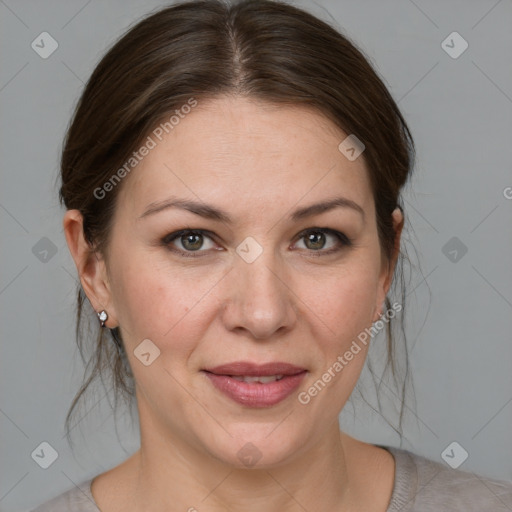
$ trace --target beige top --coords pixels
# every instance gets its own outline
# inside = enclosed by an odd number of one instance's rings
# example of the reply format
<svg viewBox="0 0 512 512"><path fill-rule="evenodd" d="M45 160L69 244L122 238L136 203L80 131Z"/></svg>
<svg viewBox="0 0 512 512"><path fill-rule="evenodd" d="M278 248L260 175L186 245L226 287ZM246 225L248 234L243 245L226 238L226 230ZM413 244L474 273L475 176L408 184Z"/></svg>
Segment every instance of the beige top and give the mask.
<svg viewBox="0 0 512 512"><path fill-rule="evenodd" d="M395 480L390 504L386 512L492 512L512 512L512 481L505 481L486 478L458 469L453 469L447 465L436 462L402 449L378 445L391 453L395 459ZM72 489L41 505L31 512L99 512L91 492L91 479Z"/></svg>

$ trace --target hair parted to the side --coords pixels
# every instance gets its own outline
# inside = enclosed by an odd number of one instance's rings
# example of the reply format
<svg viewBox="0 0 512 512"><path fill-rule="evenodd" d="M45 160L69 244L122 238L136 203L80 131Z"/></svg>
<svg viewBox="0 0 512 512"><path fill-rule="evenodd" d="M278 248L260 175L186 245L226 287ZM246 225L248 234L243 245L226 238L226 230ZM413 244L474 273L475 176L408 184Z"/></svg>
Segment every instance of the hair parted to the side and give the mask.
<svg viewBox="0 0 512 512"><path fill-rule="evenodd" d="M182 2L153 13L130 28L103 57L93 72L77 104L65 138L62 152L60 200L67 209L79 209L84 219L84 233L92 251L99 251L108 261L109 235L121 182L99 200L93 192L105 184L164 118L194 97L197 102L223 95L248 97L278 105L307 106L323 114L347 134L354 134L365 144L364 161L369 174L375 205L379 242L384 255L390 262L395 240L391 213L398 206L404 211L400 193L412 172L415 155L414 143L406 122L383 82L360 50L336 29L305 11L280 1L246 0L231 3L213 0ZM88 359L85 381L74 398L66 418L66 431L68 438L74 410L90 384L99 376L104 384L105 370L111 378L117 406L118 394L131 406L134 400L134 382L118 329L108 331L95 322L96 334L84 328L84 307L88 307L87 318L95 316L83 291L79 285L76 329L77 343L84 362ZM391 425L401 436L406 386L409 377L404 325L405 303L404 261L409 260L402 248L394 271L391 292L400 291L402 351L397 350L392 319L386 324L387 356L385 372L391 368L401 405L398 427ZM396 362L398 354L405 358L405 374L400 384ZM110 339L111 334L121 341L121 349ZM389 293L384 307L391 309Z"/></svg>

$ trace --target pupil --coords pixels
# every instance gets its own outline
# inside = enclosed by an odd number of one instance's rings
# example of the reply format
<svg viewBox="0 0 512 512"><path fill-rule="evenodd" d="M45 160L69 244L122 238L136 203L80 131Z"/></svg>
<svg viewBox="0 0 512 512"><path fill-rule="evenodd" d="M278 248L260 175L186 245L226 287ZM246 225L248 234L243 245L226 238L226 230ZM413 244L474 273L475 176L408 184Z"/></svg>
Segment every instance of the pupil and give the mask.
<svg viewBox="0 0 512 512"><path fill-rule="evenodd" d="M202 244L201 235L197 234L191 234L187 235L182 236L182 242L184 247L188 249L195 250L199 249L200 248ZM195 238L195 242L194 244L194 240Z"/></svg>
<svg viewBox="0 0 512 512"><path fill-rule="evenodd" d="M315 249L322 248L324 244L325 239L324 241L325 236L324 234L319 232L314 232L316 233L312 233L306 237L307 242L306 245L308 245L308 243L312 243L312 247L308 247Z"/></svg>

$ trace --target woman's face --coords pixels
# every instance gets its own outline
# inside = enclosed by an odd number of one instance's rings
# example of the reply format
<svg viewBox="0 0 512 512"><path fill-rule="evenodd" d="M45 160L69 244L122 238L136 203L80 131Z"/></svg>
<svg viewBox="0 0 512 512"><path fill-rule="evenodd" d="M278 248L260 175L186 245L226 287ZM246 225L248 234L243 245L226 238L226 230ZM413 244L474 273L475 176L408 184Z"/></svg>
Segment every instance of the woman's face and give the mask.
<svg viewBox="0 0 512 512"><path fill-rule="evenodd" d="M101 265L107 292L100 298L109 315L108 327L120 326L137 387L142 444L164 439L239 467L251 460L266 466L289 460L316 444L332 426L356 384L365 360L367 344L339 371L332 371L357 337L377 319L388 288L390 274L379 247L373 198L363 156L350 162L337 147L347 136L322 115L300 107L277 107L248 100L223 97L198 104L160 141L152 134L156 145L121 184L108 254L108 274ZM228 375L253 375L284 374L280 381L247 383ZM287 363L295 368L270 367L265 370L241 366L234 363ZM331 377L310 394L308 390L331 368ZM338 206L309 208L338 199ZM197 233L171 235L181 230L201 231ZM170 206L171 201L182 201L182 206Z"/></svg>

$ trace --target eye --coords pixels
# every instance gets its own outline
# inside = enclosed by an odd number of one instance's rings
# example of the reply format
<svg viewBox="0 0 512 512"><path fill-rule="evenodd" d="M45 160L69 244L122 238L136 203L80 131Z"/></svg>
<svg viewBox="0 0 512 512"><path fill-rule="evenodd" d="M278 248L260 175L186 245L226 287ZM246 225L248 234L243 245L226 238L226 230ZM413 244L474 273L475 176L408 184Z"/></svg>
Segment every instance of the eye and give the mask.
<svg viewBox="0 0 512 512"><path fill-rule="evenodd" d="M217 250L212 238L212 234L204 230L199 229L195 230L189 229L185 229L169 234L162 239L162 244L171 251L186 257L197 257L205 255L210 249ZM326 255L340 251L344 248L352 245L352 241L347 236L340 232L329 228L310 228L303 231L297 236L297 240L304 240L304 249L311 253L319 253L314 256ZM208 242L205 247L205 241L210 241Z"/></svg>
<svg viewBox="0 0 512 512"><path fill-rule="evenodd" d="M212 249L214 245L211 237L207 235L205 231L201 230L183 230L169 234L162 240L163 244L171 250L181 253L187 256L196 256L193 254L187 254L185 253L201 252L205 252L205 250ZM204 247L205 239L211 242Z"/></svg>
<svg viewBox="0 0 512 512"><path fill-rule="evenodd" d="M328 254L339 251L345 246L351 246L351 241L347 236L340 232L329 228L311 228L300 233L298 236L299 241L303 239L305 248L310 251L317 252L324 254ZM330 237L331 243L327 243Z"/></svg>

